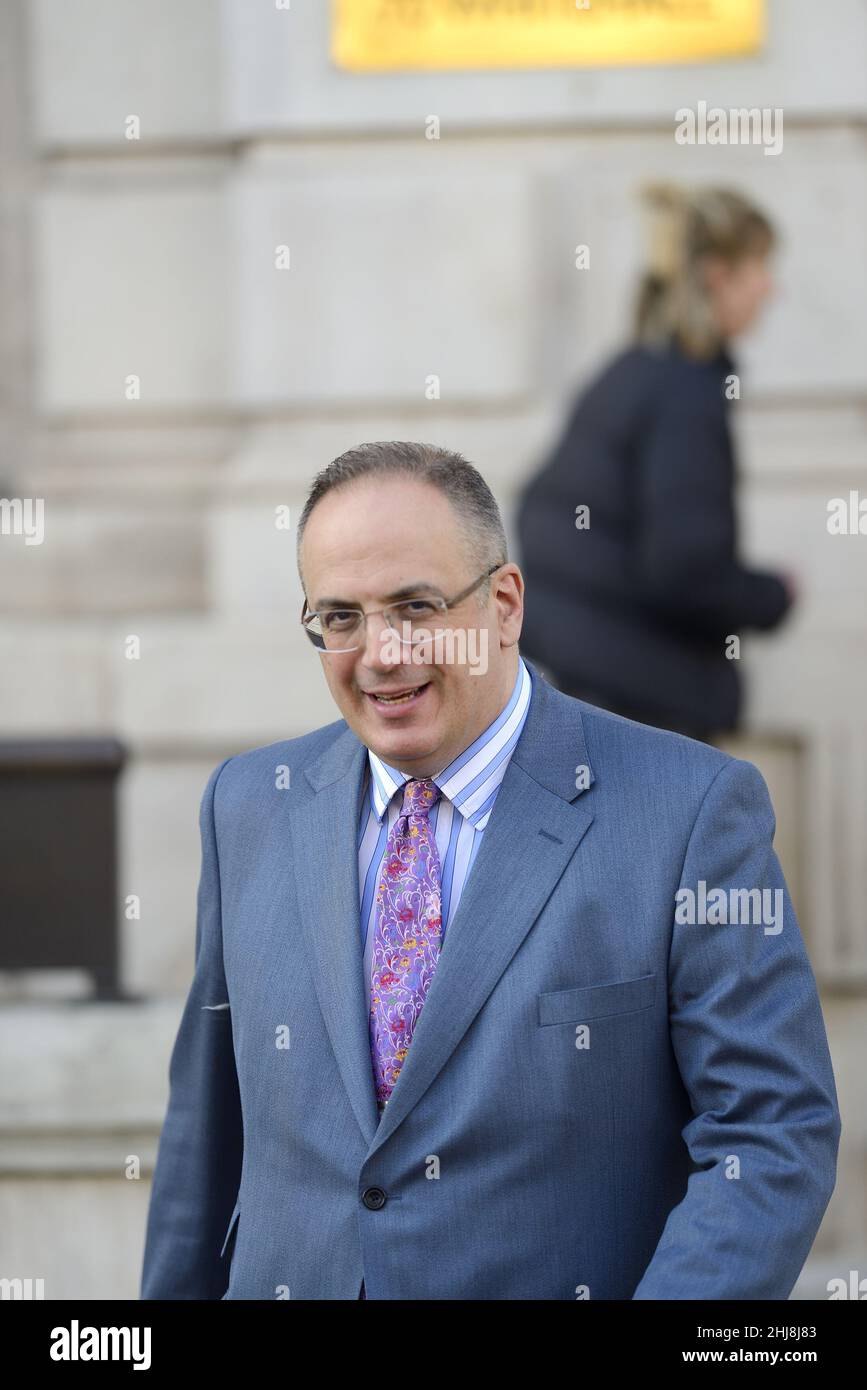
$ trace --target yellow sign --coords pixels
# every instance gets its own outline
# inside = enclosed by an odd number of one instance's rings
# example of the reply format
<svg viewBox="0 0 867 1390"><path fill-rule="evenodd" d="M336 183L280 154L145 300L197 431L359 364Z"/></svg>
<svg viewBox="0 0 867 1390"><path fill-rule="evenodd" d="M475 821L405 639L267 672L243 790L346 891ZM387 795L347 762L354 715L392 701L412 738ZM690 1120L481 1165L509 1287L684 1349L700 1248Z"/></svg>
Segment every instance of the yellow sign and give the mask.
<svg viewBox="0 0 867 1390"><path fill-rule="evenodd" d="M504 68L539 68L689 62L755 53L765 38L765 0L333 0L332 58L338 66L355 71L372 71Z"/></svg>

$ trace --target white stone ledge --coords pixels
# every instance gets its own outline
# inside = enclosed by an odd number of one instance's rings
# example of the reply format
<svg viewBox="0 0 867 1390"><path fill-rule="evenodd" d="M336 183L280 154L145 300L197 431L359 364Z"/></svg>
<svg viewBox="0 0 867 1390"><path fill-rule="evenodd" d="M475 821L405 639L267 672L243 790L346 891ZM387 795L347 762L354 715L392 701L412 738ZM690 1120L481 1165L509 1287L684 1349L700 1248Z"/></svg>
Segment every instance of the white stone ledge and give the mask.
<svg viewBox="0 0 867 1390"><path fill-rule="evenodd" d="M173 411L200 429L208 411L231 427L241 418L335 409L360 415L387 402L397 409L423 409L428 378L438 376L444 409L526 409L588 377L626 340L641 249L636 190L648 178L735 182L767 208L784 235L777 272L784 291L742 353L742 401L844 408L867 395L867 275L861 246L867 215L864 131L835 127L790 131L780 158L766 159L759 149L680 147L662 129L599 139L586 133L548 141L524 135L492 141L388 141L320 146L259 145L188 186L166 160L148 175L108 178L86 165L51 178L39 206L37 249L40 303L39 401L49 418L129 429L134 421L168 424ZM141 376L142 400L125 402L122 382L133 371ZM580 242L591 248L591 269L577 272L572 249ZM276 246L289 246L291 269L274 267Z"/></svg>
<svg viewBox="0 0 867 1390"><path fill-rule="evenodd" d="M0 1051L6 1062L0 1074L0 1172L106 1172L122 1178L128 1155L139 1155L150 1168L168 1097L168 1061L180 1018L182 1000L156 1001L138 1004L52 1003L6 1004L0 1012Z"/></svg>

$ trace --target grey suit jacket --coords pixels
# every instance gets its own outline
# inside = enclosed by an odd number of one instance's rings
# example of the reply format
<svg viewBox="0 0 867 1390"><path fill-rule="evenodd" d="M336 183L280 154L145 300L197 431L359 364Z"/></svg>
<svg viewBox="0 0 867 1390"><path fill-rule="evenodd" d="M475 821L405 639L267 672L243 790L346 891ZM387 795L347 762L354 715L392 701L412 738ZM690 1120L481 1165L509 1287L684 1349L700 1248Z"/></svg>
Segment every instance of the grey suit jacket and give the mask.
<svg viewBox="0 0 867 1390"><path fill-rule="evenodd" d="M706 745L620 718L557 692L529 662L533 685L530 708L440 957L438 969L390 1104L378 1120L370 1058L359 918L357 823L366 749L341 719L306 736L229 758L214 770L203 796L195 973L171 1059L169 1103L153 1182L141 1290L142 1299L357 1299L363 1277L369 1299L785 1299L796 1281L833 1189L841 1119L816 985L772 842L775 822L765 782L754 766ZM775 922L699 920L703 904L758 901L781 909ZM290 769L290 789L277 789L279 767Z"/></svg>

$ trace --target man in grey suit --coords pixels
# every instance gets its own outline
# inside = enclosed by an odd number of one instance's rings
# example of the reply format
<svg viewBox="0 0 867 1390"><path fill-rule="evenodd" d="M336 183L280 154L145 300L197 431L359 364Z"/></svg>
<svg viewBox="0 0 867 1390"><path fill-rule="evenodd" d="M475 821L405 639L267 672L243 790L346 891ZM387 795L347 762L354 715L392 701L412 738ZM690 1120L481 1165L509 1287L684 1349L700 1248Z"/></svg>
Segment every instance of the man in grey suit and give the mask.
<svg viewBox="0 0 867 1390"><path fill-rule="evenodd" d="M143 1299L786 1299L797 1279L833 1189L840 1124L832 1067L814 979L773 844L774 814L758 769L705 744L621 718L557 691L518 653L524 589L488 485L461 456L431 446L396 442L359 446L317 476L297 529L306 638L342 717L310 734L225 759L203 793L195 974L171 1058L169 1103L154 1176L142 1281Z"/></svg>

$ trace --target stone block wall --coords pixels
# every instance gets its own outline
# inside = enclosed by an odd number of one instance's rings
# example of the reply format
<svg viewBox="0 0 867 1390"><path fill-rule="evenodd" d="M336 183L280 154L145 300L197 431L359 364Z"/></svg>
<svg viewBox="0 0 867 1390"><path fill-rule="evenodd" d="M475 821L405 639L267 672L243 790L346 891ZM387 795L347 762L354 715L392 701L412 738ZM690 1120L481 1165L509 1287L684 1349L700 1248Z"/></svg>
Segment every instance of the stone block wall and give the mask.
<svg viewBox="0 0 867 1390"><path fill-rule="evenodd" d="M121 923L125 984L143 1002L117 1007L10 1001L0 1015L10 1048L24 1049L27 1069L0 1082L0 1224L14 1268L47 1278L47 1295L136 1296L148 1173L165 1104L168 1053L192 969L199 800L209 769L228 753L298 733L337 716L300 629L294 534L274 529L275 507L299 511L314 472L362 438L424 438L461 450L484 471L511 529L515 494L553 441L571 392L623 338L640 250L635 189L648 178L738 183L766 206L785 234L779 267L783 293L745 353L738 424L744 471L743 520L749 555L799 573L805 598L783 633L744 644L752 701L741 751L765 770L778 809L778 843L821 984L845 1119L839 1185L798 1293L821 1292L829 1270L867 1267L867 1130L862 1083L867 979L867 684L866 539L828 536L826 501L864 486L867 373L867 89L865 0L771 0L767 51L747 62L613 70L363 75L339 72L329 58L328 7L322 0L296 0L288 11L238 0L7 0L0 20L0 494L46 498L46 543L0 545L0 724L4 735L114 732L132 754L121 792L121 894L141 895L142 920ZM682 147L673 140L676 109L708 104L783 108L786 141L779 157L751 147ZM142 660L124 660L127 635L141 637ZM574 269L577 243L591 247L590 270ZM141 1180L123 1176L129 1154L142 1158ZM440 119L440 140L424 138L429 116ZM275 268L276 247L288 247L289 269ZM129 116L140 119L140 139L125 138Z"/></svg>

